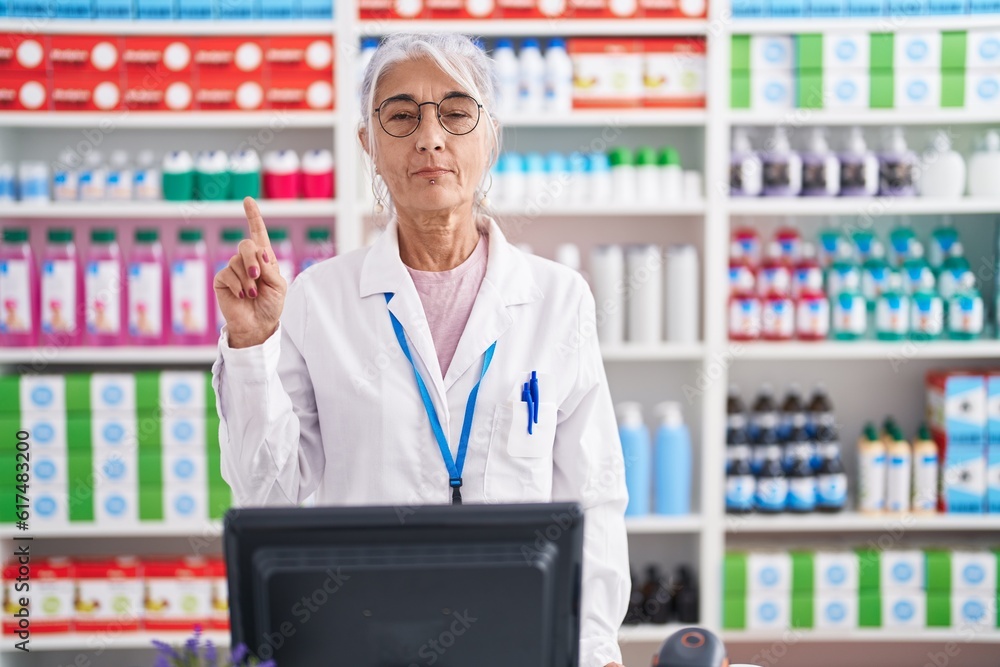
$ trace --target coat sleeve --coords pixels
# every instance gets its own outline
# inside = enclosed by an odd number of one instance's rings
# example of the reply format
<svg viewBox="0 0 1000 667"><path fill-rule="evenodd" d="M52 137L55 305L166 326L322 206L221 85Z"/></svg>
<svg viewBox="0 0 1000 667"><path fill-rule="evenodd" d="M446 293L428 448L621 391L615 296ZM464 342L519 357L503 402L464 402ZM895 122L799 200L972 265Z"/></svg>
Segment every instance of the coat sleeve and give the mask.
<svg viewBox="0 0 1000 667"><path fill-rule="evenodd" d="M323 476L325 457L312 381L301 351L306 311L290 289L278 330L261 345L238 349L229 348L225 326L219 341L219 353L212 370L217 409L220 421L221 474L232 490L234 506L272 505L299 505L315 491Z"/></svg>
<svg viewBox="0 0 1000 667"><path fill-rule="evenodd" d="M581 616L580 667L602 667L611 662L622 662L617 636L627 609L631 585L624 513L628 499L624 477L624 463L613 406L597 338L595 304L590 288L581 280L577 333L560 354L565 356L566 368L576 367L578 373L566 399L561 405L554 446L553 499L557 501L577 501L584 507L584 532Z"/></svg>

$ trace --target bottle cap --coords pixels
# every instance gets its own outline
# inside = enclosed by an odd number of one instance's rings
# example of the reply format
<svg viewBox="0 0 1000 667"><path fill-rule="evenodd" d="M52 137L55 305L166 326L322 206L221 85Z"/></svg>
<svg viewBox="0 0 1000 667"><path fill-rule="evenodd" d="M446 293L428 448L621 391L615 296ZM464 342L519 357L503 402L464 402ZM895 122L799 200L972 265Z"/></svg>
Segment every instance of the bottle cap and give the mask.
<svg viewBox="0 0 1000 667"><path fill-rule="evenodd" d="M633 162L633 157L632 152L629 148L622 146L617 146L608 153L609 164L613 167L618 166L631 165Z"/></svg>
<svg viewBox="0 0 1000 667"><path fill-rule="evenodd" d="M64 149L59 155L58 160L61 167L72 168L79 166L80 162L81 162L80 157L77 153L70 149Z"/></svg>
<svg viewBox="0 0 1000 667"><path fill-rule="evenodd" d="M548 40L547 45L547 49L558 48L565 48L565 39L561 37L553 37Z"/></svg>
<svg viewBox="0 0 1000 667"><path fill-rule="evenodd" d="M556 174L562 173L567 171L567 161L566 157L563 153L556 151L550 151L545 156L545 170L547 173Z"/></svg>
<svg viewBox="0 0 1000 667"><path fill-rule="evenodd" d="M141 229L136 231L135 236L135 240L140 243L150 243L157 242L159 237L158 230L154 229Z"/></svg>
<svg viewBox="0 0 1000 667"><path fill-rule="evenodd" d="M657 156L655 151L651 147L645 146L641 146L636 150L635 159L635 163L638 165L657 165Z"/></svg>
<svg viewBox="0 0 1000 667"><path fill-rule="evenodd" d="M659 403L655 408L655 412L659 417L662 425L673 428L684 426L682 409L680 403L672 401Z"/></svg>
<svg viewBox="0 0 1000 667"><path fill-rule="evenodd" d="M497 40L496 44L495 49L506 48L513 48L513 40L510 38L502 37Z"/></svg>
<svg viewBox="0 0 1000 667"><path fill-rule="evenodd" d="M243 228L224 228L221 233L221 240L226 243L238 243L245 238L245 236Z"/></svg>
<svg viewBox="0 0 1000 667"><path fill-rule="evenodd" d="M73 230L65 228L56 228L54 229L50 229L47 236L50 243L68 243L73 241Z"/></svg>
<svg viewBox="0 0 1000 667"><path fill-rule="evenodd" d="M299 159L295 151L288 149L283 149L267 152L264 157L264 170L269 173L276 174L287 174L296 172L299 168Z"/></svg>
<svg viewBox="0 0 1000 667"><path fill-rule="evenodd" d="M98 151L92 151L86 155L84 161L87 166L92 169L97 167L101 164L102 158L102 154Z"/></svg>
<svg viewBox="0 0 1000 667"><path fill-rule="evenodd" d="M203 238L202 231L198 229L182 229L179 234L179 240L183 243L194 243L202 241Z"/></svg>
<svg viewBox="0 0 1000 667"><path fill-rule="evenodd" d="M302 157L302 172L309 174L317 173L321 174L329 172L334 168L334 158L332 152L327 149L312 149L304 153Z"/></svg>
<svg viewBox="0 0 1000 667"><path fill-rule="evenodd" d="M374 37L367 37L362 39L361 46L362 50L373 48L377 48L379 45L379 39Z"/></svg>
<svg viewBox="0 0 1000 667"><path fill-rule="evenodd" d="M497 171L500 173L508 173L506 172L518 173L524 171L524 165L522 157L518 152L506 151L499 156L497 164Z"/></svg>
<svg viewBox="0 0 1000 667"><path fill-rule="evenodd" d="M109 159L109 164L116 169L124 168L128 163L128 155L126 151L119 149L111 152Z"/></svg>
<svg viewBox="0 0 1000 667"><path fill-rule="evenodd" d="M529 173L541 173L545 171L545 160L541 153L537 152L529 152L524 154L524 170Z"/></svg>
<svg viewBox="0 0 1000 667"><path fill-rule="evenodd" d="M522 51L527 48L539 49L539 40L536 38L529 38L524 39L521 44Z"/></svg>
<svg viewBox="0 0 1000 667"><path fill-rule="evenodd" d="M660 166L680 166L681 164L679 153L675 148L667 146L661 149L658 155L658 159L657 161Z"/></svg>
<svg viewBox="0 0 1000 667"><path fill-rule="evenodd" d="M609 170L610 166L609 156L605 153L601 152L595 152L588 155L588 167L591 172L605 172Z"/></svg>
<svg viewBox="0 0 1000 667"><path fill-rule="evenodd" d="M732 151L735 153L749 153L753 152L752 146L746 129L738 127L733 130Z"/></svg>
<svg viewBox="0 0 1000 667"><path fill-rule="evenodd" d="M920 423L918 430L918 438L921 440L931 440L931 435L930 430L926 423Z"/></svg>
<svg viewBox="0 0 1000 667"><path fill-rule="evenodd" d="M268 235L269 239L273 242L280 242L288 240L288 231L286 228L282 228L278 227L280 228L268 229Z"/></svg>
<svg viewBox="0 0 1000 667"><path fill-rule="evenodd" d="M867 153L868 149L864 137L862 129L856 125L850 129L846 143L846 151L853 154L862 154Z"/></svg>
<svg viewBox="0 0 1000 667"><path fill-rule="evenodd" d="M809 152L817 154L824 154L830 152L828 143L826 139L825 132L822 127L814 127L811 132L809 139Z"/></svg>
<svg viewBox="0 0 1000 667"><path fill-rule="evenodd" d="M947 132L943 130L939 130L934 136L931 143L931 147L934 152L939 155L951 151L952 147L952 142Z"/></svg>
<svg viewBox="0 0 1000 667"><path fill-rule="evenodd" d="M971 290L975 289L975 277L973 273L969 272L966 272L961 275L958 282L961 289L966 290Z"/></svg>
<svg viewBox="0 0 1000 667"><path fill-rule="evenodd" d="M791 152L791 148L786 129L782 126L777 126L767 146L768 152L776 154L786 154Z"/></svg>
<svg viewBox="0 0 1000 667"><path fill-rule="evenodd" d="M621 428L636 428L644 426L642 415L642 409L641 404L634 402L622 402L617 405L618 420Z"/></svg>
<svg viewBox="0 0 1000 667"><path fill-rule="evenodd" d="M152 167L155 163L155 153L150 149L142 149L137 155L136 162L139 167L146 168Z"/></svg>
<svg viewBox="0 0 1000 667"><path fill-rule="evenodd" d="M582 173L588 171L588 163L586 155L578 151L574 151L569 154L567 161L569 171L573 173Z"/></svg>
<svg viewBox="0 0 1000 667"><path fill-rule="evenodd" d="M116 241L116 233L114 229L103 228L99 229L93 229L90 236L92 243L112 243Z"/></svg>
<svg viewBox="0 0 1000 667"><path fill-rule="evenodd" d="M886 144L886 150L899 154L908 152L908 146L902 128L897 126L891 129Z"/></svg>
<svg viewBox="0 0 1000 667"><path fill-rule="evenodd" d="M26 243L29 239L29 233L27 228L9 228L4 230L3 235L3 241L6 243Z"/></svg>
<svg viewBox="0 0 1000 667"><path fill-rule="evenodd" d="M217 174L225 172L228 168L229 164L229 159L227 154L221 150L200 151L197 158L196 167L199 172L209 174Z"/></svg>
<svg viewBox="0 0 1000 667"><path fill-rule="evenodd" d="M181 150L168 152L164 157L162 168L164 172L171 174L184 173L194 170L194 162L192 156L186 151Z"/></svg>
<svg viewBox="0 0 1000 667"><path fill-rule="evenodd" d="M252 149L245 149L247 150L236 151L230 154L228 168L233 173L245 174L259 172L261 168L261 164L260 159L256 151Z"/></svg>
<svg viewBox="0 0 1000 667"><path fill-rule="evenodd" d="M328 241L330 237L330 233L329 229L320 227L316 227L307 229L307 240L319 242Z"/></svg>

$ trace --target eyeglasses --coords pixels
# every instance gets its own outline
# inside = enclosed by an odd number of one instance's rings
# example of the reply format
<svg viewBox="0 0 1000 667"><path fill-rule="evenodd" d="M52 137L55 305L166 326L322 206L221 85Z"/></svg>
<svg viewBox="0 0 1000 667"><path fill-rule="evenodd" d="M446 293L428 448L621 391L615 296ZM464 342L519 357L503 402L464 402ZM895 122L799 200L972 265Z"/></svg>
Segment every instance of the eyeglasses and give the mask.
<svg viewBox="0 0 1000 667"><path fill-rule="evenodd" d="M470 133L477 127L480 117L482 105L469 95L455 93L447 96L440 102L430 102L418 103L407 97L391 97L383 101L372 114L378 116L380 124L384 131L391 136L399 138L406 137L416 131L422 118L421 107L428 104L436 106L439 123L448 132L454 135L462 135Z"/></svg>

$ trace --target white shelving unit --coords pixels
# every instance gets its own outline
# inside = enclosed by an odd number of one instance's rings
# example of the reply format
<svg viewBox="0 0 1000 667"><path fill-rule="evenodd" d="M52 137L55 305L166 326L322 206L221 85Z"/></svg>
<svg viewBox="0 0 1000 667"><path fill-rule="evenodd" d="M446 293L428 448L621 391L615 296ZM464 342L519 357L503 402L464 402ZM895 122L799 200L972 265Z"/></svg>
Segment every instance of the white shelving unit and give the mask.
<svg viewBox="0 0 1000 667"><path fill-rule="evenodd" d="M48 204L14 204L5 206L0 212L0 219L134 219L163 218L186 219L228 218L245 220L242 201L203 201L181 202L156 201L152 202L71 202L52 202ZM335 200L272 200L262 199L257 201L263 215L270 217L332 218L338 214L338 206Z"/></svg>
<svg viewBox="0 0 1000 667"><path fill-rule="evenodd" d="M22 30L28 21L39 33L66 34L290 35L331 33L336 41L336 112L326 113L0 113L0 154L4 131L38 133L96 127L188 131L265 128L280 123L291 131L328 131L337 166L337 202L260 202L264 217L335 218L337 250L342 253L362 246L369 205L353 195L367 186L358 170L356 66L360 38L396 31L458 31L480 36L704 36L708 44L708 102L705 110L623 109L577 112L567 116L511 117L503 123L516 132L578 132L609 127L638 132L693 136L702 144L696 161L703 170L707 196L704 201L671 206L587 207L562 204L540 211L500 210L501 215L577 219L581 228L614 219L651 235L686 234L702 247L703 341L694 345L619 346L603 348L607 368L643 386L674 387L690 377L698 389L689 426L698 449L696 515L682 518L654 517L628 520L629 538L673 545L690 544L699 575L702 624L717 631L721 620L722 558L727 542L747 533L791 545L802 536L868 536L884 527L883 520L849 514L838 516L727 517L724 513L724 421L727 383L744 361L759 366L758 380L767 381L772 369L830 361L881 360L897 356L929 362L954 360L994 362L1000 359L1000 342L992 339L972 342L730 343L726 334L726 272L730 219L861 215L874 200L776 199L730 200L727 194L731 128L738 126L888 125L974 127L1000 124L997 113L959 109L927 111L833 111L798 109L775 114L729 109L730 40L733 34L784 34L845 29L875 31L906 27L951 30L1000 25L998 15L894 19L733 20L726 2L710 2L710 16L704 21L637 20L629 21L359 21L355 2L337 4L334 22L193 22L43 21L36 19L0 19L0 32ZM215 357L215 347L159 347L155 348L0 350L0 371L39 361L84 367L104 365L208 365ZM4 206L0 211L0 225L7 219L173 218L184 215L185 205L132 203L119 207ZM107 539L108 549L151 537L176 538L180 543L194 534L218 535L222 524L209 522L195 527L150 525L114 529L86 527L32 530L35 536L52 540ZM1000 215L1000 201L893 199L885 215ZM904 644L915 641L953 641L953 632L854 632L846 634L802 633L804 642L850 641ZM983 536L1000 530L998 518L934 516L917 519L911 528L917 532L975 532ZM668 636L677 626L622 627L619 637L623 646L640 645L645 650ZM191 204L195 218L241 218L239 202ZM38 641L38 650L76 650L88 646L83 638L72 636ZM726 642L763 644L780 639L766 632L723 633ZM148 647L150 637L141 633L113 645L124 648ZM855 364L862 376L886 372L881 364ZM999 634L981 633L974 643L997 643ZM10 540L14 532L3 529L0 540ZM228 633L218 633L218 643L228 642Z"/></svg>

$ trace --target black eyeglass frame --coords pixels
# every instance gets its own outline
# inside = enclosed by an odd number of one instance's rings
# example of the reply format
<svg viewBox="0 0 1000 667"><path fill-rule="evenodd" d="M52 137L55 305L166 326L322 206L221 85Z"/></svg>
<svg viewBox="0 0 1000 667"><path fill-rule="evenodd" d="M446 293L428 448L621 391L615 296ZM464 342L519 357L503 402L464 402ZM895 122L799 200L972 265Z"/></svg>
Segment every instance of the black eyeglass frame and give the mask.
<svg viewBox="0 0 1000 667"><path fill-rule="evenodd" d="M436 109L436 116L441 127L447 132L455 136L463 136L472 132L477 128L482 116L483 105L470 95L463 93L450 93L439 102L428 102L418 103L410 97L403 95L386 98L371 114L378 117L380 126L386 134L395 138L404 138L413 134L418 129L423 116L421 107L425 105L434 105ZM466 98L477 104L477 120L469 131L460 133L453 132L447 128L441 120L440 105L453 98ZM407 101L412 102L418 107L417 122L412 130L404 135L393 134L384 127L380 113L385 104L394 101Z"/></svg>

